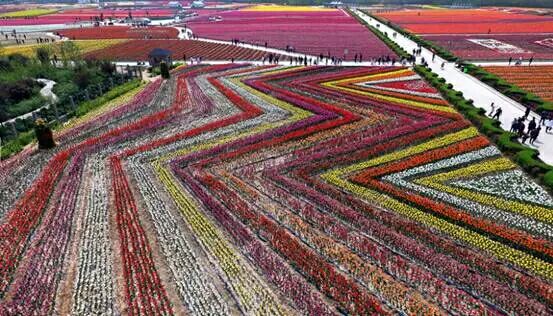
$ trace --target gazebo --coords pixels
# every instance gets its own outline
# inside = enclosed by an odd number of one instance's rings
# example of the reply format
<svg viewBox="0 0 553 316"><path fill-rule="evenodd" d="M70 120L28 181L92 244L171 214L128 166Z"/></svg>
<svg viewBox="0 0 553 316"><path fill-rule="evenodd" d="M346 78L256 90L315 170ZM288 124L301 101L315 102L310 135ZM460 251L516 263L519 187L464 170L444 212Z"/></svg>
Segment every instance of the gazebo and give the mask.
<svg viewBox="0 0 553 316"><path fill-rule="evenodd" d="M171 65L172 63L172 52L168 50L160 48L155 48L149 53L148 57L150 66L154 67L159 66L159 64L163 61L167 63L167 65Z"/></svg>

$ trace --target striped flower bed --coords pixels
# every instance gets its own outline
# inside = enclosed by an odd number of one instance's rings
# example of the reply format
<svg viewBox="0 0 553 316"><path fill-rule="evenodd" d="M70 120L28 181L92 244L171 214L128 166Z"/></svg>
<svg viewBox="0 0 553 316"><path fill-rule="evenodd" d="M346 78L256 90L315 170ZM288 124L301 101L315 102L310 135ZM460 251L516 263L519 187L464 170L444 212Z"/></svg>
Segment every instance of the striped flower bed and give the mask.
<svg viewBox="0 0 553 316"><path fill-rule="evenodd" d="M551 313L553 197L521 171L411 70L398 67L283 67L225 64L176 68L168 81L157 80L103 109L97 116L84 117L58 134L60 144L55 153L27 151L5 164L6 183L27 188L17 201L8 202L0 231L2 238L1 311L7 314L173 314L216 315L243 314L282 315L293 314L334 315L341 314L498 315L503 314L546 315ZM34 156L47 160L36 165Z"/></svg>

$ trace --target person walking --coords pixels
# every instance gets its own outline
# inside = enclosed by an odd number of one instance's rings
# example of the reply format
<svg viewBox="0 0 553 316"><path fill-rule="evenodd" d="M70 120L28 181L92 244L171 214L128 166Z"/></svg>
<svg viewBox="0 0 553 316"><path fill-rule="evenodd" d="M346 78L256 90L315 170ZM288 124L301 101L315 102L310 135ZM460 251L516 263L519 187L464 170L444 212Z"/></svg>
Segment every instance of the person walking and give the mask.
<svg viewBox="0 0 553 316"><path fill-rule="evenodd" d="M511 57L509 57L508 65L510 66L512 62L513 58Z"/></svg>
<svg viewBox="0 0 553 316"><path fill-rule="evenodd" d="M503 108L499 107L496 112L493 116L492 119L496 119L499 120L502 113L502 109Z"/></svg>
<svg viewBox="0 0 553 316"><path fill-rule="evenodd" d="M491 110L489 114L489 116L493 115L493 114L495 110L495 104L493 101L490 106L491 106Z"/></svg>
<svg viewBox="0 0 553 316"><path fill-rule="evenodd" d="M540 119L539 123L537 124L541 125L545 125L546 117L546 113L543 111L539 113Z"/></svg>
<svg viewBox="0 0 553 316"><path fill-rule="evenodd" d="M522 133L522 135L520 135L522 145L523 143L524 145L526 141L529 137L530 136L526 133Z"/></svg>
<svg viewBox="0 0 553 316"><path fill-rule="evenodd" d="M553 119L549 119L546 123L546 133L548 133L549 134L553 128Z"/></svg>
<svg viewBox="0 0 553 316"><path fill-rule="evenodd" d="M526 118L528 117L530 113L530 109L528 106L525 111L524 118L524 119L528 119Z"/></svg>
<svg viewBox="0 0 553 316"><path fill-rule="evenodd" d="M522 118L520 119L519 120L517 135L518 133L518 137L522 137L524 135L525 127L526 127L524 123L524 121Z"/></svg>
<svg viewBox="0 0 553 316"><path fill-rule="evenodd" d="M514 132L518 131L518 127L519 121L517 118L514 118L512 123L511 125L510 132Z"/></svg>
<svg viewBox="0 0 553 316"><path fill-rule="evenodd" d="M532 146L537 139L539 135L541 130L541 126L536 127L538 128L533 129L530 133L530 144L532 144Z"/></svg>
<svg viewBox="0 0 553 316"><path fill-rule="evenodd" d="M528 127L528 132L530 132L535 129L536 129L537 124L534 117L533 119L532 117L532 119L529 124Z"/></svg>
<svg viewBox="0 0 553 316"><path fill-rule="evenodd" d="M534 56L531 56L529 60L529 65L530 67L534 59Z"/></svg>

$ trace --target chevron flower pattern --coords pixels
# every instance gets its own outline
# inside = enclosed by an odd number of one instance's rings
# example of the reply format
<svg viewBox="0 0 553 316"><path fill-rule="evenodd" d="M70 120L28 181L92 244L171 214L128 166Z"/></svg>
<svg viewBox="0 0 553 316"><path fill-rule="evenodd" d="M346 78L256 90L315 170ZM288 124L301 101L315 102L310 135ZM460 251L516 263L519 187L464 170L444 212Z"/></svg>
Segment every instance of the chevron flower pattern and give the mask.
<svg viewBox="0 0 553 316"><path fill-rule="evenodd" d="M0 291L2 315L62 314L89 315L288 315L292 314L333 315L407 314L412 315L551 315L553 303L553 197L524 173L408 67L280 67L231 64L183 67L174 69L170 80L155 81L70 124L56 134L59 145L53 152L28 149L2 164L0 191Z"/></svg>

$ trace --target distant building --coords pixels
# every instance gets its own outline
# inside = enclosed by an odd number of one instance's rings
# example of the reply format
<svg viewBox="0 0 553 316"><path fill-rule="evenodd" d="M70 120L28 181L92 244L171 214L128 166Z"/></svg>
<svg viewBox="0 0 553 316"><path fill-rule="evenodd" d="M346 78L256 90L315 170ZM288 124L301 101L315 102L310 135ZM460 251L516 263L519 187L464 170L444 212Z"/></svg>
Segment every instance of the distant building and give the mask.
<svg viewBox="0 0 553 316"><path fill-rule="evenodd" d="M325 6L327 7L336 8L343 7L343 3L340 1L331 1L333 2L326 3Z"/></svg>
<svg viewBox="0 0 553 316"><path fill-rule="evenodd" d="M169 7L173 9L181 9L182 7L182 6L179 2L175 1L170 1L168 4Z"/></svg>
<svg viewBox="0 0 553 316"><path fill-rule="evenodd" d="M203 8L205 7L205 3L201 0L195 0L197 1L193 1L191 5L192 8Z"/></svg>
<svg viewBox="0 0 553 316"><path fill-rule="evenodd" d="M160 48L155 48L150 52L148 56L149 64L153 67L159 66L159 64L163 61L170 65L172 64L172 52L168 50Z"/></svg>

